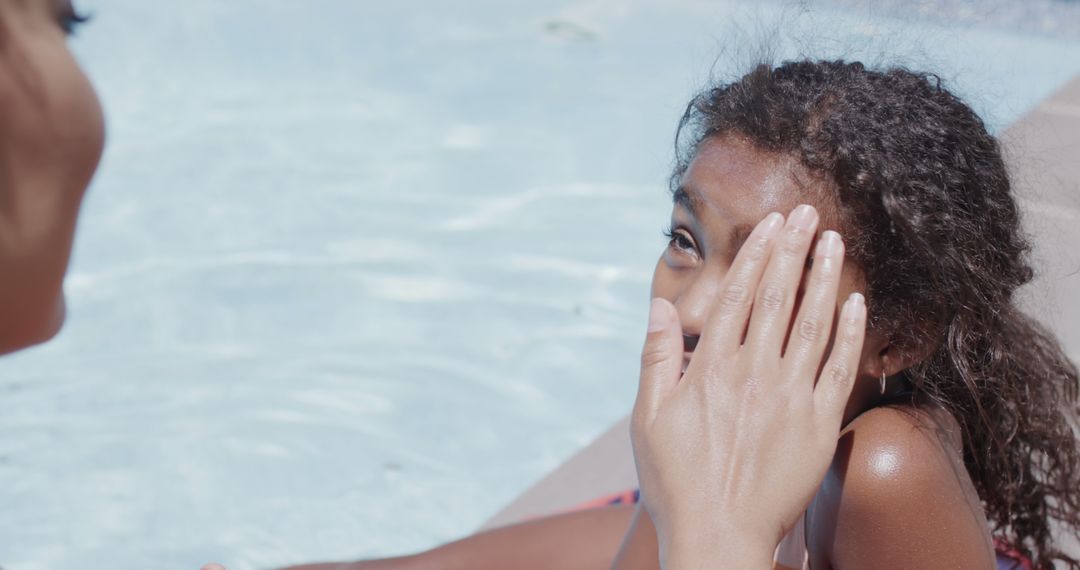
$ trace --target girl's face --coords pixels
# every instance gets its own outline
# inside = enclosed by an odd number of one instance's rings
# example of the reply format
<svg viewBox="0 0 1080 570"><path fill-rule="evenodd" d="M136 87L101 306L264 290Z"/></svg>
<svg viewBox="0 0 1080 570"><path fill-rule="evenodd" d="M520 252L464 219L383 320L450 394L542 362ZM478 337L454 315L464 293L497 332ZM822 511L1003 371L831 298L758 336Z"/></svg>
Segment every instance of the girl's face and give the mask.
<svg viewBox="0 0 1080 570"><path fill-rule="evenodd" d="M669 243L658 261L652 284L652 296L664 298L673 303L679 314L685 339L684 364L688 362L717 295L722 280L742 244L756 224L773 211L787 215L803 202L815 206L821 215L818 233L828 229L838 230L826 204L819 203L824 195L822 183L810 177L794 158L760 151L744 140L733 136L709 138L701 144L675 192ZM843 271L836 309L854 290L865 293L861 271L847 263Z"/></svg>
<svg viewBox="0 0 1080 570"><path fill-rule="evenodd" d="M68 262L80 202L100 159L104 137L103 116L96 94L66 46L66 36L78 19L69 0L0 0L0 277L0 313L6 317L0 328L0 353L45 340L55 333L63 319L62 281Z"/></svg>

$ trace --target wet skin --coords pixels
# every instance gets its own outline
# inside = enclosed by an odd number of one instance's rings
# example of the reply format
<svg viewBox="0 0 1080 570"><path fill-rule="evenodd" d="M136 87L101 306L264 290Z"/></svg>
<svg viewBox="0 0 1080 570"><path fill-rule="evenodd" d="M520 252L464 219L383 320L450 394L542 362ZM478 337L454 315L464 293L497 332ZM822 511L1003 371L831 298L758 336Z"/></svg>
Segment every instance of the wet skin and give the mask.
<svg viewBox="0 0 1080 570"><path fill-rule="evenodd" d="M103 114L96 94L66 45L66 34L73 24L74 10L67 0L6 0L0 3L0 276L0 316L0 355L48 340L59 330L65 317L62 283L68 264L80 204L100 159L104 138Z"/></svg>

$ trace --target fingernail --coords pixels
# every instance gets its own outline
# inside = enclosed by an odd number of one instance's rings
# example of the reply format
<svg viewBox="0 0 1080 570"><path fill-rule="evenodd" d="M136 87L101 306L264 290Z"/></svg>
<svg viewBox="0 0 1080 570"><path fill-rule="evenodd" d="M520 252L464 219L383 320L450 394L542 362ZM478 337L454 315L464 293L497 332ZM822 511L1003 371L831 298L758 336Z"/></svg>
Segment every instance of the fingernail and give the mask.
<svg viewBox="0 0 1080 570"><path fill-rule="evenodd" d="M762 228L766 233L766 235L774 233L783 225L784 219L783 215L774 211L764 218L761 223Z"/></svg>
<svg viewBox="0 0 1080 570"><path fill-rule="evenodd" d="M800 205L794 210L789 218L789 222L795 227L805 230L813 230L817 220L817 212L812 206L806 205Z"/></svg>
<svg viewBox="0 0 1080 570"><path fill-rule="evenodd" d="M660 331L666 328L672 322L672 311L670 303L663 299L659 298L654 298L651 304L649 313L648 332L652 333Z"/></svg>
<svg viewBox="0 0 1080 570"><path fill-rule="evenodd" d="M851 312L852 319L860 318L866 309L864 296L858 292L854 292L850 296L847 302L851 304L852 314Z"/></svg>
<svg viewBox="0 0 1080 570"><path fill-rule="evenodd" d="M840 254L842 247L842 241L838 233L831 230L826 230L822 235L817 244L817 254L825 256L834 256Z"/></svg>

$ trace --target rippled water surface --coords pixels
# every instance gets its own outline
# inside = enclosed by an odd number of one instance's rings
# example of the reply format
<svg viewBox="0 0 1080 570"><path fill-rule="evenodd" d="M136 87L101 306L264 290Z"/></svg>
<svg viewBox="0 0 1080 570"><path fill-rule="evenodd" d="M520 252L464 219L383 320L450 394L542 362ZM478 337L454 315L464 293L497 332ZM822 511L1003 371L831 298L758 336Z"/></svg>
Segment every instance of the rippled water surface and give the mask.
<svg viewBox="0 0 1080 570"><path fill-rule="evenodd" d="M101 90L111 125L108 151L85 208L68 287L69 325L54 343L0 362L0 563L8 570L191 569L212 558L243 570L311 559L391 554L427 546L464 534L630 408L650 277L667 215L666 181L673 129L686 98L710 75L727 75L765 44L782 56L802 53L893 61L940 70L996 127L1005 125L1080 70L1080 42L1058 30L1009 32L985 18L905 20L850 4L745 6L737 2L479 1L472 3L255 0L98 0L84 2L96 18L72 44Z"/></svg>

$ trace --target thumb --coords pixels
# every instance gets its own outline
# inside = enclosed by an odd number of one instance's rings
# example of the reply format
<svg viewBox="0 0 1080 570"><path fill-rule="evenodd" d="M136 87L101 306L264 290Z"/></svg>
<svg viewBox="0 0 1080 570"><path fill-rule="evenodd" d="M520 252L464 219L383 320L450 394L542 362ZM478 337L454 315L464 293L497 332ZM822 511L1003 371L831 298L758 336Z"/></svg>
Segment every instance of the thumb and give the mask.
<svg viewBox="0 0 1080 570"><path fill-rule="evenodd" d="M651 418L666 396L677 384L681 374L684 346L680 320L675 307L667 300L660 298L654 298L650 307L648 331L641 357L641 367L637 400L635 407L636 413L642 413Z"/></svg>

